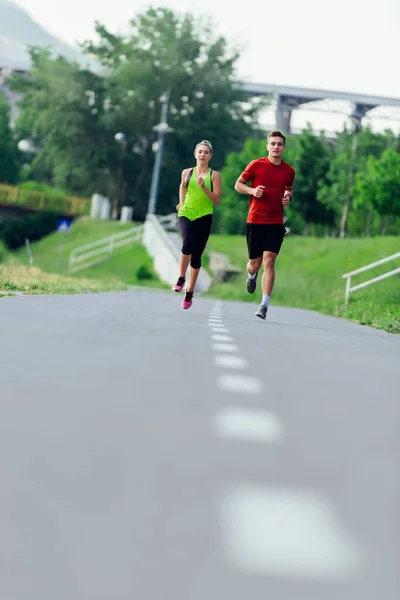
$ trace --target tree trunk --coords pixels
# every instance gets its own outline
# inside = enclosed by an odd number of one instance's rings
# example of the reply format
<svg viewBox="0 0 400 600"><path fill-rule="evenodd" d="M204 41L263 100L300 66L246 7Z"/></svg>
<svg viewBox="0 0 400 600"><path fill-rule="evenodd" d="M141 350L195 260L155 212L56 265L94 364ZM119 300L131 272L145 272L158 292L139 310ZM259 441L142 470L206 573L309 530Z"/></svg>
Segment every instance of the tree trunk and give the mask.
<svg viewBox="0 0 400 600"><path fill-rule="evenodd" d="M306 222L304 230L304 234L305 236L309 236L310 232L310 223L308 222Z"/></svg>
<svg viewBox="0 0 400 600"><path fill-rule="evenodd" d="M371 231L372 219L373 213L372 208L371 206L368 210L367 218L366 229L365 233L366 237L370 237L371 235Z"/></svg>
<svg viewBox="0 0 400 600"><path fill-rule="evenodd" d="M358 139L358 134L354 134L352 142L352 146L350 160L348 175L348 180L346 193L340 225L339 237L344 239L345 234L350 203L351 190L355 161Z"/></svg>
<svg viewBox="0 0 400 600"><path fill-rule="evenodd" d="M389 219L390 215L385 215L383 219L382 231L382 235L387 235L387 231L389 222Z"/></svg>

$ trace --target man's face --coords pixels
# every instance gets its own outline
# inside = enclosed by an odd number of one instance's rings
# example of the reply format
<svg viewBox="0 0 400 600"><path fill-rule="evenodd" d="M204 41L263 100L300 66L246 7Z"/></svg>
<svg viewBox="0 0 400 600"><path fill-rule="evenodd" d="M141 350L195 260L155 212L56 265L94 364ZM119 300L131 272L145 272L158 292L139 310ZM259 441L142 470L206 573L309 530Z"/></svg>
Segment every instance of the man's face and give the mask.
<svg viewBox="0 0 400 600"><path fill-rule="evenodd" d="M285 149L284 140L280 137L272 137L268 139L267 148L269 156L271 156L275 158L279 158L283 155L282 154Z"/></svg>

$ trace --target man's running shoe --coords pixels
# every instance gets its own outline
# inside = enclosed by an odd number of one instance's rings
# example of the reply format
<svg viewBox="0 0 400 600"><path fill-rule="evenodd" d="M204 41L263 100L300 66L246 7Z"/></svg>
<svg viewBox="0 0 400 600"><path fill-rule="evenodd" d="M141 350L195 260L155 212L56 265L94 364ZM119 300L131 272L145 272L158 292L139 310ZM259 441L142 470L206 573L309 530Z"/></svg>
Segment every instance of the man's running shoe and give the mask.
<svg viewBox="0 0 400 600"><path fill-rule="evenodd" d="M183 309L188 309L191 307L193 298L193 292L190 292L186 291L185 295L182 301L181 305Z"/></svg>
<svg viewBox="0 0 400 600"><path fill-rule="evenodd" d="M172 287L172 290L179 293L181 292L185 284L185 278L183 277L179 277L176 284Z"/></svg>
<svg viewBox="0 0 400 600"><path fill-rule="evenodd" d="M267 312L268 310L267 306L261 304L255 313L255 317L256 316L264 320L266 319Z"/></svg>
<svg viewBox="0 0 400 600"><path fill-rule="evenodd" d="M246 281L246 286L248 293L252 294L255 292L256 288L256 282L258 273L257 272L255 276L252 280L248 277Z"/></svg>

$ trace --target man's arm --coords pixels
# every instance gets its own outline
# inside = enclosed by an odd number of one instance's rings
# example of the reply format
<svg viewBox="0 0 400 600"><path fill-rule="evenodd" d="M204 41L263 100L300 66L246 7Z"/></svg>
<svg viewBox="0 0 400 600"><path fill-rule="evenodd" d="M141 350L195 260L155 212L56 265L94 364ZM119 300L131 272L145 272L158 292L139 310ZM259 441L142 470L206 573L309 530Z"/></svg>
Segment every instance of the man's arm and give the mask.
<svg viewBox="0 0 400 600"><path fill-rule="evenodd" d="M248 195L252 195L258 198L262 197L263 191L265 186L258 186L255 188L248 186L246 181L241 175L237 180L234 187L235 191L242 194Z"/></svg>
<svg viewBox="0 0 400 600"><path fill-rule="evenodd" d="M292 200L293 191L294 187L294 184L290 185L285 186L285 190L284 195L282 201L283 206L287 206Z"/></svg>

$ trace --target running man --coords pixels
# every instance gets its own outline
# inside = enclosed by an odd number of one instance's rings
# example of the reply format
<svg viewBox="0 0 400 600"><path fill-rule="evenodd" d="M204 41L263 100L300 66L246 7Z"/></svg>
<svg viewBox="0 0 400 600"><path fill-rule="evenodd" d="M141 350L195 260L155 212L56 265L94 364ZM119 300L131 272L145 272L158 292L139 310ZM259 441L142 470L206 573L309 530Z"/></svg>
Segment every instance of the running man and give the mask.
<svg viewBox="0 0 400 600"><path fill-rule="evenodd" d="M195 287L201 267L201 258L210 235L214 205L220 205L222 189L222 181L219 173L210 169L208 165L214 151L211 144L208 140L203 140L195 146L194 154L196 161L196 167L183 169L179 191L179 204L175 207L178 211L178 222L183 242L180 257L180 269L178 281L171 289L180 293L186 284L186 273L190 262L190 276L181 305L183 309L189 309L192 304Z"/></svg>
<svg viewBox="0 0 400 600"><path fill-rule="evenodd" d="M237 180L234 188L238 193L251 195L246 228L246 232L249 260L247 264L247 271L248 275L246 283L247 290L251 295L255 292L258 272L263 264L264 269L262 280L262 302L254 315L265 320L275 280L275 262L280 250L286 230L283 224L284 208L292 199L292 193L294 185L295 171L291 166L282 160L282 155L286 147L286 138L278 129L269 133L266 147L268 152L268 156L254 160L249 164Z"/></svg>

